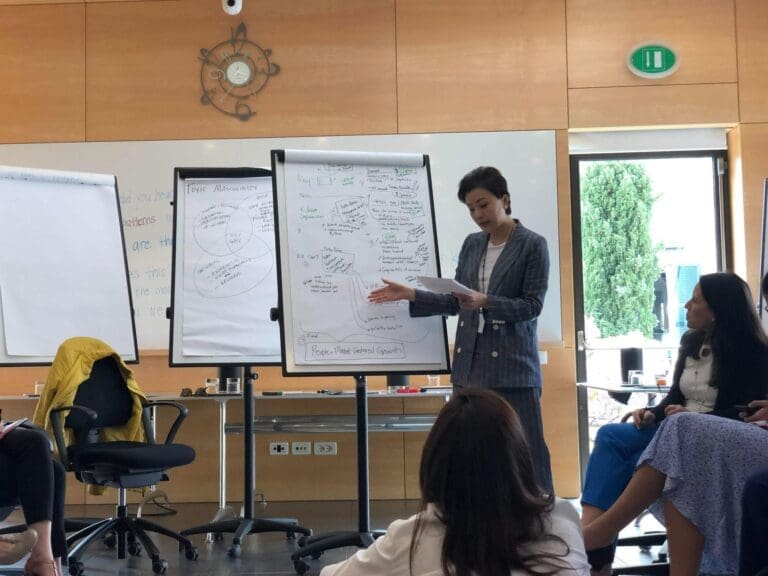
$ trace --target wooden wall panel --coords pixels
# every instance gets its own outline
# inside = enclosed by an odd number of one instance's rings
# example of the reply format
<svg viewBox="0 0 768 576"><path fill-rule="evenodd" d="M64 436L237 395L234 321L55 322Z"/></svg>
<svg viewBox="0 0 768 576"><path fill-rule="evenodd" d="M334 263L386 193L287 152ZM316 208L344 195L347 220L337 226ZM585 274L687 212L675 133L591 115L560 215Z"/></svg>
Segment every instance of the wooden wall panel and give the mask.
<svg viewBox="0 0 768 576"><path fill-rule="evenodd" d="M225 16L218 1L172 2L127 2L92 4L87 6L88 124L88 140L177 139L385 133L396 133L394 0L298 0L286 3L247 0L239 17ZM265 49L273 49L271 59L281 67L279 74L270 78L265 88L251 99L256 116L244 122L200 103L200 48L210 48L230 38L231 29L242 21L248 26L248 38Z"/></svg>
<svg viewBox="0 0 768 576"><path fill-rule="evenodd" d="M709 84L573 89L568 90L570 129L618 129L632 127L673 127L697 125L735 125L738 121L738 88L736 83L723 84Z"/></svg>
<svg viewBox="0 0 768 576"><path fill-rule="evenodd" d="M553 477L556 494L562 497L578 497L580 489L577 408L575 379L575 352L573 348L563 348L547 347L548 363L542 367L544 384L541 403L545 437L551 456Z"/></svg>
<svg viewBox="0 0 768 576"><path fill-rule="evenodd" d="M85 136L85 10L83 5L54 5L35 6L0 6L0 84L4 87L0 91L0 143L82 141Z"/></svg>
<svg viewBox="0 0 768 576"><path fill-rule="evenodd" d="M733 252L733 271L749 281L747 276L746 257L744 202L744 193L742 167L741 136L741 125L728 131L727 138L730 195L731 201L730 205L732 222L731 237ZM757 284L751 284L751 288L756 295Z"/></svg>
<svg viewBox="0 0 768 576"><path fill-rule="evenodd" d="M570 185L570 172L568 138L567 132L559 129L556 133L556 148L558 211L558 231L559 239L560 273L561 323L563 346L573 348L575 347L574 292L571 198ZM574 383L576 376L574 372L573 377Z"/></svg>
<svg viewBox="0 0 768 576"><path fill-rule="evenodd" d="M735 0L737 41L740 110L742 122L768 122L768 49L768 38L765 33L768 28L768 3L763 1L747 0Z"/></svg>
<svg viewBox="0 0 768 576"><path fill-rule="evenodd" d="M746 278L755 296L759 293L760 277L761 235L764 181L768 176L768 122L759 124L741 124L740 129L740 170L742 179L743 201L743 222L745 249L744 269L746 274Z"/></svg>
<svg viewBox="0 0 768 576"><path fill-rule="evenodd" d="M568 88L587 87L630 86L654 84L683 84L728 83L737 81L736 47L733 0L648 0L641 2L634 0L567 0L568 42ZM626 66L627 57L636 44L660 40L676 51L680 60L679 69L671 76L664 79L646 80L633 75Z"/></svg>
<svg viewBox="0 0 768 576"><path fill-rule="evenodd" d="M460 0L397 0L397 21L398 124L400 133L416 132L549 129L566 127L565 0L479 0L472 2Z"/></svg>

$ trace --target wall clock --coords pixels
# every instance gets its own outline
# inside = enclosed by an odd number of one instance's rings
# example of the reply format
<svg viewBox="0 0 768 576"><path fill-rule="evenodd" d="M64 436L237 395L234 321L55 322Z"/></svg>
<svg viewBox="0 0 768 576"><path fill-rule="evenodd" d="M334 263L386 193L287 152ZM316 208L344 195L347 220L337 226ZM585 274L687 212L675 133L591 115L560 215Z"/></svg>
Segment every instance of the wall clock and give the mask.
<svg viewBox="0 0 768 576"><path fill-rule="evenodd" d="M246 24L242 23L232 31L231 38L212 47L200 49L201 70L200 77L202 91L201 100L202 105L211 105L222 113L235 117L242 121L246 121L256 114L251 107L251 99L265 87L270 77L277 75L280 71L279 65L270 60L272 51L261 47L247 38Z"/></svg>

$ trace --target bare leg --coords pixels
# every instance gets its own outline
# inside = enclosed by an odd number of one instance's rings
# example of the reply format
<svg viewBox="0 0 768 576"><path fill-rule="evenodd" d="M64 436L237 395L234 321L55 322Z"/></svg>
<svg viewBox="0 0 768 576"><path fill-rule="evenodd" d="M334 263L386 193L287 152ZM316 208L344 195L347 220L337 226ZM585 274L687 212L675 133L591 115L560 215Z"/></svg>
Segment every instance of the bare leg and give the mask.
<svg viewBox="0 0 768 576"><path fill-rule="evenodd" d="M666 480L666 476L651 466L643 465L638 469L617 501L604 513L592 517L591 521L587 521L587 506L584 506L584 513L582 518L585 546L588 551L611 544L620 531L662 495L664 485Z"/></svg>
<svg viewBox="0 0 768 576"><path fill-rule="evenodd" d="M25 573L28 571L35 575L44 576L56 576L61 573L61 558L54 559L51 544L51 533L52 523L49 519L33 523L29 526L36 531L38 535L37 541L31 552L25 567ZM56 566L53 572L51 566Z"/></svg>
<svg viewBox="0 0 768 576"><path fill-rule="evenodd" d="M667 537L669 549L670 565L670 576L698 576L704 542L703 537L694 524L684 517L670 501L665 500L664 505L665 522L667 529Z"/></svg>

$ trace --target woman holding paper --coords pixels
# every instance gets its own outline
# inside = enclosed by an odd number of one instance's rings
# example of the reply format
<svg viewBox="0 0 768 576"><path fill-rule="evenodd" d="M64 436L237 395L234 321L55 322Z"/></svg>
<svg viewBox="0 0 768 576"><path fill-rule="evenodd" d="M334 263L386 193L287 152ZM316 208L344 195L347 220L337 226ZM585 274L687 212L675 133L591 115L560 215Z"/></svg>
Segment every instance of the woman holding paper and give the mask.
<svg viewBox="0 0 768 576"><path fill-rule="evenodd" d="M478 167L464 176L459 184L458 199L468 207L470 216L482 231L468 235L462 246L455 275L455 280L470 289L465 293L438 294L383 279L385 286L370 292L369 302L378 303L409 300L411 316L459 315L453 359L452 382L456 388L475 386L490 388L504 397L515 409L520 417L531 449L538 483L544 492L553 493L549 452L544 440L540 404L542 381L537 338L537 318L541 312L548 284L549 258L546 241L543 237L525 228L521 222L511 216L510 199L506 180L495 167Z"/></svg>

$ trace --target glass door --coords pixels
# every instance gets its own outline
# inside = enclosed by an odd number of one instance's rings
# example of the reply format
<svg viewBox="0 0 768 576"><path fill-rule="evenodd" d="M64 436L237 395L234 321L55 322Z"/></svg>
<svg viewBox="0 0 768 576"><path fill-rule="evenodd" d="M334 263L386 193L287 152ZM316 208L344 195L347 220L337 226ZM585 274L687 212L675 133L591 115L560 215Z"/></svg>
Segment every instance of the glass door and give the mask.
<svg viewBox="0 0 768 576"><path fill-rule="evenodd" d="M620 385L626 378L621 369L621 349L641 348L643 377L647 380L670 376L680 337L686 329L685 305L700 275L724 269L729 260L726 202L726 151L699 151L688 153L585 155L571 156L571 166L574 230L574 271L578 382ZM590 438L598 425L618 418L633 406L623 406L590 389L589 416Z"/></svg>

